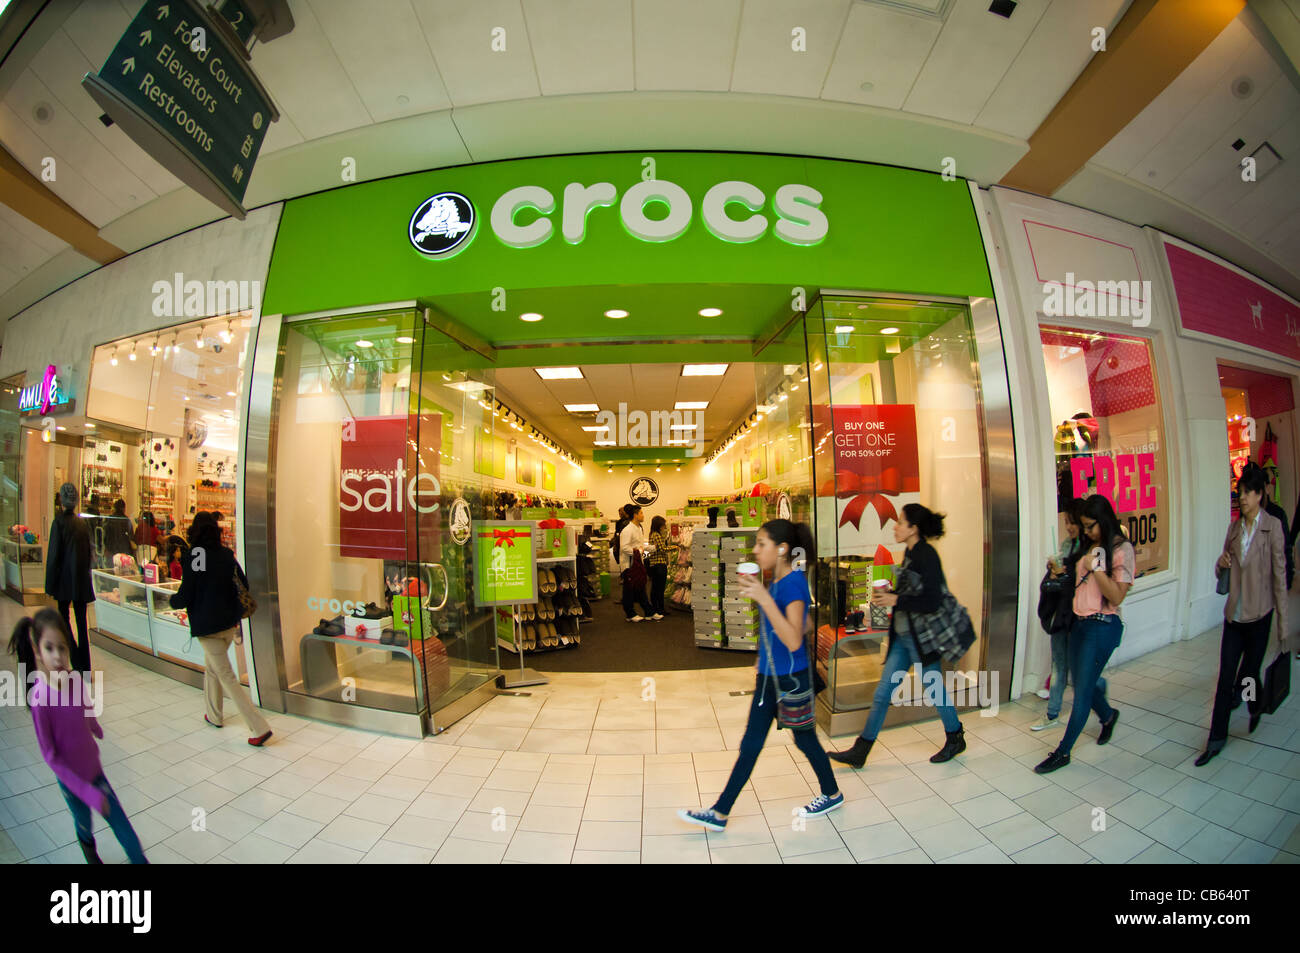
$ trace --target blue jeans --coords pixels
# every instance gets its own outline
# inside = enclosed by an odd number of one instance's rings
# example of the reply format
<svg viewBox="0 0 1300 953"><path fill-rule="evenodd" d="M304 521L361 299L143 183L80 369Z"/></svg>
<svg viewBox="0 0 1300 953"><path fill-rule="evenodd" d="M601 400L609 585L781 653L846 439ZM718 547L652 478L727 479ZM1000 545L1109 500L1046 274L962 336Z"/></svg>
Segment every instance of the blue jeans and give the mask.
<svg viewBox="0 0 1300 953"><path fill-rule="evenodd" d="M1123 625L1118 616L1110 615L1103 620L1076 617L1069 638L1071 676L1075 689L1072 709L1063 739L1057 749L1057 754L1068 755L1086 723L1090 709L1096 713L1103 723L1108 723L1115 713L1106 698L1107 684L1101 675L1111 655L1120 643ZM1079 686L1090 686L1092 690L1081 690Z"/></svg>
<svg viewBox="0 0 1300 953"><path fill-rule="evenodd" d="M776 678L758 673L745 732L741 742L738 757L725 788L714 805L714 810L723 815L729 815L744 785L748 782L776 714ZM814 726L805 729L793 731L794 742L813 766L823 795L830 797L839 791L830 761L818 738ZM791 678L797 683L796 691L806 691L809 686L810 671L805 669L790 676L782 674L780 680L782 690L792 691Z"/></svg>
<svg viewBox="0 0 1300 953"><path fill-rule="evenodd" d="M142 846L123 808L105 776L101 774L93 784L108 797L109 811L106 820L132 864L148 864ZM86 846L93 848L95 844L92 820L92 809L60 782L59 787L73 816L78 839Z"/></svg>
<svg viewBox="0 0 1300 953"><path fill-rule="evenodd" d="M910 636L893 635L891 639L889 648L867 721L860 737L874 742L887 716L893 691L899 682L895 678L900 671L905 677L914 665L922 663L914 638ZM936 685L941 702L937 707L945 731L951 733L958 731L962 725L947 693L940 662L922 664L922 688L925 694L930 694L930 686Z"/></svg>
<svg viewBox="0 0 1300 953"><path fill-rule="evenodd" d="M1050 634L1052 671L1047 708L1047 719L1055 719L1059 714L1063 704L1064 691L1067 685L1069 668L1069 629Z"/></svg>

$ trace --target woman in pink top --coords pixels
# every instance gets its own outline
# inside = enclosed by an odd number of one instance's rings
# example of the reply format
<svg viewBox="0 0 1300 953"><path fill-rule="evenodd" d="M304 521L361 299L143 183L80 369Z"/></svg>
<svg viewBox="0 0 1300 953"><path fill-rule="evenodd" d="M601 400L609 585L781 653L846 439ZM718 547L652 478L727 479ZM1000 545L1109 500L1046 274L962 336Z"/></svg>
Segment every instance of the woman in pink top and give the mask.
<svg viewBox="0 0 1300 953"><path fill-rule="evenodd" d="M96 852L91 815L92 809L104 816L132 863L148 863L139 840L103 771L95 738L103 738L103 730L94 717L79 673L72 673L69 661L71 639L61 616L49 608L39 610L33 618L22 618L14 629L9 644L10 653L16 655L24 670L36 673L27 699L42 755L53 772L74 819L78 839L88 864L103 863Z"/></svg>
<svg viewBox="0 0 1300 953"><path fill-rule="evenodd" d="M1070 670L1075 692L1070 717L1060 746L1035 768L1036 773L1049 773L1069 764L1071 750L1087 721L1089 709L1096 712L1102 724L1097 744L1107 744L1118 718L1118 712L1109 705L1106 695L1106 684L1101 675L1114 651L1119 645L1123 629L1119 608L1134 579L1135 552L1124 535L1110 501L1100 493L1085 500L1080 516L1086 550L1076 564L1076 582L1073 606L1074 621L1069 638Z"/></svg>

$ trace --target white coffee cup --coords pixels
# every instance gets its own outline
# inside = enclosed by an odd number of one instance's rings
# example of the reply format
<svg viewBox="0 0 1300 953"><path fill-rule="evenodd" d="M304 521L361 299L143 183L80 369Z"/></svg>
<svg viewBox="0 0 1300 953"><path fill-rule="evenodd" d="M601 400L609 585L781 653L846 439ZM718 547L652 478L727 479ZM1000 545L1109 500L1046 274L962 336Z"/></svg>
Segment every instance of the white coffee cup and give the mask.
<svg viewBox="0 0 1300 953"><path fill-rule="evenodd" d="M760 567L755 562L744 562L737 565L737 572L739 576L743 577L747 576L758 577L760 573Z"/></svg>
<svg viewBox="0 0 1300 953"><path fill-rule="evenodd" d="M891 585L889 579L879 579L872 583L873 587L878 590L883 591L887 590Z"/></svg>

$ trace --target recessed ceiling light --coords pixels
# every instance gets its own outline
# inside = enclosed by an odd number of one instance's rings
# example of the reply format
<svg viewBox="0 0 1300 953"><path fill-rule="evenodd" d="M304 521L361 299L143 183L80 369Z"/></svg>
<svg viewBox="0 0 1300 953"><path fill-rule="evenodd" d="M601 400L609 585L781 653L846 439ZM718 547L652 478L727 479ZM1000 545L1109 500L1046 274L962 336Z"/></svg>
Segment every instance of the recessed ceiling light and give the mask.
<svg viewBox="0 0 1300 953"><path fill-rule="evenodd" d="M610 426L605 425L599 426L583 426L581 429L588 432L598 432L610 430Z"/></svg>
<svg viewBox="0 0 1300 953"><path fill-rule="evenodd" d="M541 321L543 318L543 314L532 312L520 314L520 320L531 323Z"/></svg>
<svg viewBox="0 0 1300 953"><path fill-rule="evenodd" d="M410 336L396 336L396 342L400 344L412 344L415 342L415 338Z"/></svg>
<svg viewBox="0 0 1300 953"><path fill-rule="evenodd" d="M373 342L364 339L360 339L356 341L356 346L360 348L368 348L373 347Z"/></svg>
<svg viewBox="0 0 1300 953"><path fill-rule="evenodd" d="M698 314L703 317L715 317L719 316L723 313L721 309L715 308L704 308L699 311Z"/></svg>
<svg viewBox="0 0 1300 953"><path fill-rule="evenodd" d="M579 367L545 367L543 368L535 368L537 374L544 380L558 380L583 379L583 375Z"/></svg>
<svg viewBox="0 0 1300 953"><path fill-rule="evenodd" d="M882 334L890 335L899 333L899 328L895 327L888 327L881 330Z"/></svg>
<svg viewBox="0 0 1300 953"><path fill-rule="evenodd" d="M854 330L853 326L838 325L840 326L835 326L834 331L835 334L845 334L852 333Z"/></svg>
<svg viewBox="0 0 1300 953"><path fill-rule="evenodd" d="M725 374L729 366L728 364L683 364L682 375L684 377L691 376L721 376Z"/></svg>
<svg viewBox="0 0 1300 953"><path fill-rule="evenodd" d="M621 309L611 309L604 312L605 316L614 319L620 319L628 317L629 312Z"/></svg>
<svg viewBox="0 0 1300 953"><path fill-rule="evenodd" d="M865 81L860 84L860 88L862 91L871 92L874 88L874 83L869 81Z"/></svg>
<svg viewBox="0 0 1300 953"><path fill-rule="evenodd" d="M563 404L567 412L575 413L598 412L600 408L597 404L591 403L577 403L573 404Z"/></svg>
<svg viewBox="0 0 1300 953"><path fill-rule="evenodd" d="M674 406L674 410L702 410L708 408L709 401L677 401Z"/></svg>

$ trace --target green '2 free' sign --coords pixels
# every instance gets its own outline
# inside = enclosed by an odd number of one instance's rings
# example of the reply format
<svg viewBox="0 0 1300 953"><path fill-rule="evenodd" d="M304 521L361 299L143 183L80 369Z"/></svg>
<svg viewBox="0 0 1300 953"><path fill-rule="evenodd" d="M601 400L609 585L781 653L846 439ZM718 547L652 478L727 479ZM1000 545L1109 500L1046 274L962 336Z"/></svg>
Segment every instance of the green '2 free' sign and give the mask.
<svg viewBox="0 0 1300 953"><path fill-rule="evenodd" d="M533 603L538 599L535 550L535 526L528 522L487 521L476 523L473 530L475 602L480 606Z"/></svg>

